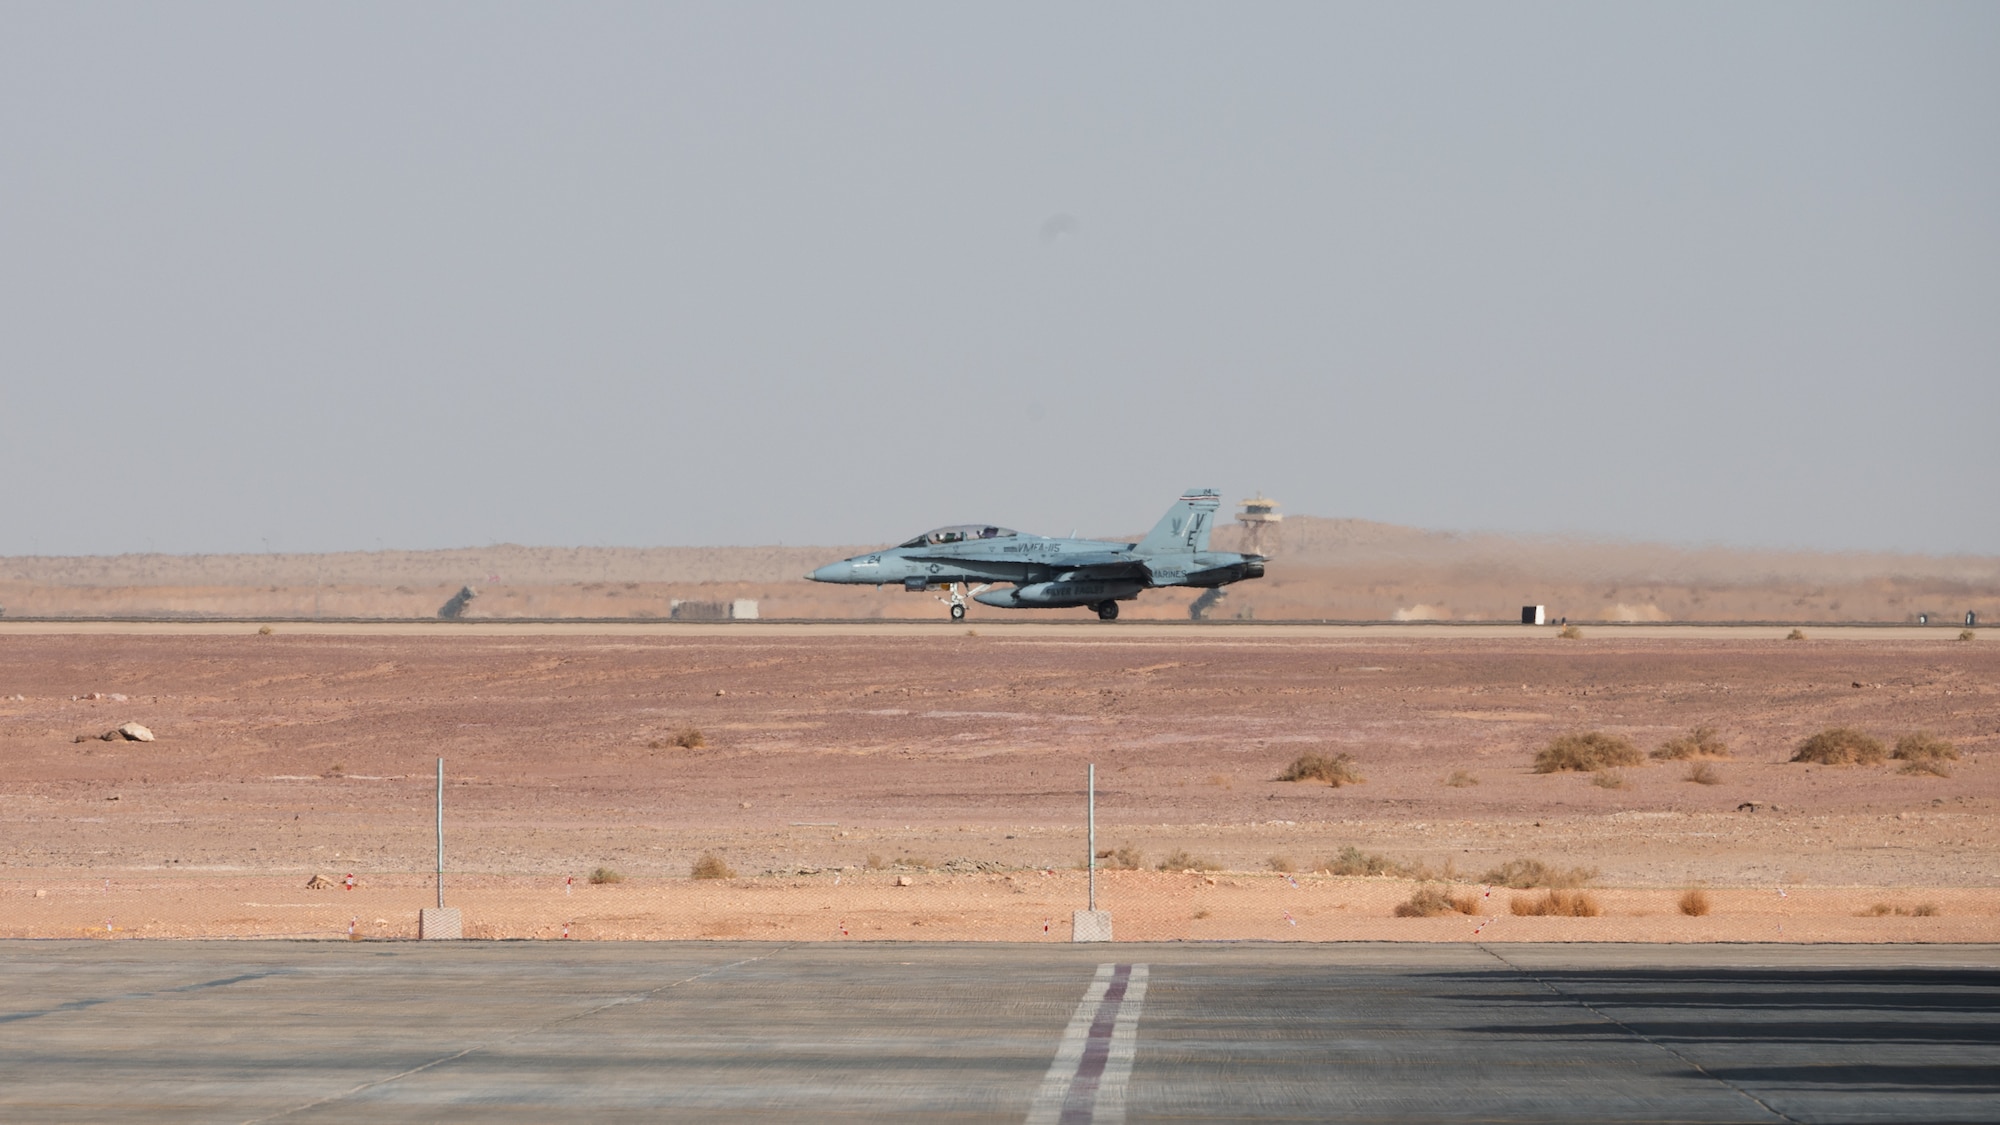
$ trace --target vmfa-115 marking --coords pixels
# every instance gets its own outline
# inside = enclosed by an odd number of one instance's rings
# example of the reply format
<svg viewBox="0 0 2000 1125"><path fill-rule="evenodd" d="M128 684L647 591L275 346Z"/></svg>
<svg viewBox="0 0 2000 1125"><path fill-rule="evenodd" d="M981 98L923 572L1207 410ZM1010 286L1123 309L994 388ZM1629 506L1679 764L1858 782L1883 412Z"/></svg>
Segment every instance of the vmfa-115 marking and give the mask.
<svg viewBox="0 0 2000 1125"><path fill-rule="evenodd" d="M823 566L806 577L819 582L883 585L899 583L912 592L946 587L952 620L963 619L968 594L979 603L1006 608L1089 607L1104 621L1117 618L1119 601L1135 599L1142 590L1169 586L1214 587L1263 576L1265 556L1209 551L1209 539L1220 498L1215 490L1191 490L1182 496L1148 535L1136 543L1032 536L999 526L972 524L941 527L896 546Z"/></svg>

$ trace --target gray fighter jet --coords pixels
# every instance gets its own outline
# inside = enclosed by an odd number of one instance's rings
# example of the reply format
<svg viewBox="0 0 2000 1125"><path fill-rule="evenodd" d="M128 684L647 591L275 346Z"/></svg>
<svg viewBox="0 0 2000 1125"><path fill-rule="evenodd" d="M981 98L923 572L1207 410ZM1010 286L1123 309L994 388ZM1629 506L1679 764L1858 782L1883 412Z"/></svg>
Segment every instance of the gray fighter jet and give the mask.
<svg viewBox="0 0 2000 1125"><path fill-rule="evenodd" d="M953 621L965 617L967 595L980 603L1005 608L1089 607L1104 621L1118 617L1118 601L1135 599L1144 589L1174 586L1211 588L1263 576L1265 556L1209 551L1210 532L1221 497L1215 490L1191 490L1182 496L1148 535L1136 543L1033 536L995 525L965 524L938 528L893 547L822 566L805 577L816 582L875 585L900 584L912 593L943 587Z"/></svg>

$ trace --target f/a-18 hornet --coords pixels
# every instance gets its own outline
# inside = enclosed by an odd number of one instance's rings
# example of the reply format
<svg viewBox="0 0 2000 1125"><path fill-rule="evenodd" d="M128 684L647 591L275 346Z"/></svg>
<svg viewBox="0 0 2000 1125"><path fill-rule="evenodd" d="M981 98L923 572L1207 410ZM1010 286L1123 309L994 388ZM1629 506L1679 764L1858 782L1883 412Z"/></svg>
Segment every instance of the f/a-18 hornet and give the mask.
<svg viewBox="0 0 2000 1125"><path fill-rule="evenodd" d="M1221 498L1215 490L1189 490L1138 543L1033 536L995 525L968 524L940 527L898 545L823 566L806 576L819 582L881 585L899 583L911 593L945 587L952 620L964 618L968 594L979 603L1006 608L1089 607L1104 621L1117 618L1119 601L1135 599L1142 590L1172 586L1211 588L1264 576L1265 556L1209 551L1210 532Z"/></svg>

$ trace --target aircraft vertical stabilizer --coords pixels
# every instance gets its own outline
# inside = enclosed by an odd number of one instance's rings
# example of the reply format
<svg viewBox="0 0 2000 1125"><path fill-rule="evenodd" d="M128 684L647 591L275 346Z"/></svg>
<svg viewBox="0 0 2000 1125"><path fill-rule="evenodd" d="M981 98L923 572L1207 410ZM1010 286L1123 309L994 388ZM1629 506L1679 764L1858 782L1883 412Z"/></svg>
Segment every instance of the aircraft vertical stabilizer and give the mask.
<svg viewBox="0 0 2000 1125"><path fill-rule="evenodd" d="M1195 553L1208 551L1214 515L1220 505L1220 493L1212 489L1189 489L1175 504L1148 535L1136 545L1135 553L1141 555L1167 553Z"/></svg>

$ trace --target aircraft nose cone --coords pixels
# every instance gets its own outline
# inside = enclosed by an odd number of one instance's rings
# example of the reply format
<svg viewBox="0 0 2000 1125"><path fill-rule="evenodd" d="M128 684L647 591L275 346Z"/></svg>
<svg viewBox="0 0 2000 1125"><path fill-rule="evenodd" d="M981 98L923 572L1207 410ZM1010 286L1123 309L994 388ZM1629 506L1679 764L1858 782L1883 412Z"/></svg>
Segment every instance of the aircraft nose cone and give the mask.
<svg viewBox="0 0 2000 1125"><path fill-rule="evenodd" d="M821 582L841 582L851 574L852 566L850 562L843 561L825 565L813 571L806 576L809 580Z"/></svg>

